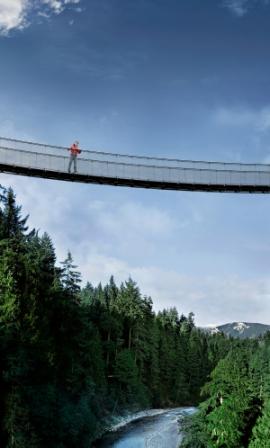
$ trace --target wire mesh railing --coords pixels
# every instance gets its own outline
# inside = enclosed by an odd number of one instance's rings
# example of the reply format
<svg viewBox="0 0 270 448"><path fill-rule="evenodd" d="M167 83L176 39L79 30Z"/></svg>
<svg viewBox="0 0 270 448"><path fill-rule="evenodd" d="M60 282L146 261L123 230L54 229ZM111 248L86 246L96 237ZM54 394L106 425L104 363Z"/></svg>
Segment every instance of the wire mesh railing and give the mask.
<svg viewBox="0 0 270 448"><path fill-rule="evenodd" d="M244 186L270 187L270 165L264 164L251 164L193 161L184 160L115 154L98 151L83 150L77 161L78 173L86 178L94 178L132 180L140 182L152 183L181 185L179 184L202 185L214 186L218 185L239 187ZM55 173L55 179L58 173L64 173L68 172L69 156L68 148L0 137L0 164L7 172L9 167L14 167L32 170L39 170L42 178L42 172L48 172Z"/></svg>

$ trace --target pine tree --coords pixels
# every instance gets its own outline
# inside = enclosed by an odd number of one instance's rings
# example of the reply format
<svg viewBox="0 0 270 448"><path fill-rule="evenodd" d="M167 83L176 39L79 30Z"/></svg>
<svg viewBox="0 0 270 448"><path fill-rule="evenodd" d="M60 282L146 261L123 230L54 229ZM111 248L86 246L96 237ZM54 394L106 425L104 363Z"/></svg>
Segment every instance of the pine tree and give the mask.
<svg viewBox="0 0 270 448"><path fill-rule="evenodd" d="M139 289L134 281L131 278L127 281L121 285L119 293L116 302L115 306L118 313L124 317L125 321L125 325L127 329L127 346L130 350L132 346L132 338L134 329L136 324L138 320L143 318L143 314L141 296Z"/></svg>
<svg viewBox="0 0 270 448"><path fill-rule="evenodd" d="M267 400L264 406L262 416L258 418L258 419L253 429L253 434L252 439L249 445L247 446L250 448L269 448L270 444L270 400Z"/></svg>
<svg viewBox="0 0 270 448"><path fill-rule="evenodd" d="M83 288L82 288L80 296L80 301L83 306L88 306L92 304L94 299L94 289L93 285L89 282L87 282L85 287Z"/></svg>
<svg viewBox="0 0 270 448"><path fill-rule="evenodd" d="M118 317L117 312L116 300L119 292L114 280L113 275L110 278L109 284L104 287L103 294L104 310L102 314L101 321L101 326L105 333L104 347L106 355L106 365L108 370L108 374L110 374L112 370L112 364L111 359L114 355L116 351L116 340L117 334L121 333L121 324Z"/></svg>
<svg viewBox="0 0 270 448"><path fill-rule="evenodd" d="M62 279L62 283L64 288L68 293L76 295L80 290L80 286L79 285L81 282L81 274L77 271L76 270L77 266L73 264L73 260L72 256L70 252L68 252L67 257L63 262L61 262L62 266L63 266L61 275Z"/></svg>
<svg viewBox="0 0 270 448"><path fill-rule="evenodd" d="M12 189L10 187L4 196L3 202L4 206L1 215L1 233L2 231L1 239L10 238L17 238L25 234L28 229L26 223L28 219L28 216L21 218L21 207L16 204L16 197Z"/></svg>
<svg viewBox="0 0 270 448"><path fill-rule="evenodd" d="M139 378L139 372L132 354L129 349L124 349L117 355L115 363L115 375L120 385L120 393L122 397L122 401L126 401L127 404L132 404L136 403L141 405L147 403L147 401L145 393L145 389Z"/></svg>
<svg viewBox="0 0 270 448"><path fill-rule="evenodd" d="M160 395L160 364L159 355L160 335L159 326L154 315L153 318L147 327L148 337L147 335L148 346L148 350L147 355L145 360L144 371L144 379L149 388L153 406L158 406L161 404Z"/></svg>

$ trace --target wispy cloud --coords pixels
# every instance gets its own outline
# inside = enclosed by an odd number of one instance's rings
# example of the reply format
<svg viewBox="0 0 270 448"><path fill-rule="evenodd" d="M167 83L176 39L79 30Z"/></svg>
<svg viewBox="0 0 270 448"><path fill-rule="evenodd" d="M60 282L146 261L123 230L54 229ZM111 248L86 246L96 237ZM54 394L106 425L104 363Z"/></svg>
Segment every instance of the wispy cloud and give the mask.
<svg viewBox="0 0 270 448"><path fill-rule="evenodd" d="M223 6L228 9L236 16L240 18L247 14L249 10L257 4L264 5L265 5L269 4L269 0L224 0L223 2Z"/></svg>
<svg viewBox="0 0 270 448"><path fill-rule="evenodd" d="M233 14L239 17L241 17L245 15L248 11L248 9L250 5L250 0L228 0L224 1L224 7L228 8Z"/></svg>
<svg viewBox="0 0 270 448"><path fill-rule="evenodd" d="M48 18L52 14L60 14L70 5L78 5L81 0L42 0L38 1L34 0L0 0L0 36L7 36L10 31L17 29L23 29L30 24L30 13L41 17Z"/></svg>
<svg viewBox="0 0 270 448"><path fill-rule="evenodd" d="M88 77L98 78L107 81L120 81L127 77L140 67L142 67L147 62L147 56L144 52L132 51L128 49L124 51L114 51L108 52L101 48L100 50L95 49L88 45L81 45L76 52L71 53L69 49L68 49L60 54L56 63L62 66L64 65L68 70L76 75L80 74L84 74Z"/></svg>
<svg viewBox="0 0 270 448"><path fill-rule="evenodd" d="M77 4L81 1L79 0L43 0L44 5L47 5L54 13L58 14L62 12L64 12L63 11L67 5L73 4Z"/></svg>
<svg viewBox="0 0 270 448"><path fill-rule="evenodd" d="M257 110L249 108L242 107L234 108L219 108L215 111L213 115L213 119L215 123L222 126L235 127L250 127L259 132L265 132L270 130L270 106L268 106Z"/></svg>

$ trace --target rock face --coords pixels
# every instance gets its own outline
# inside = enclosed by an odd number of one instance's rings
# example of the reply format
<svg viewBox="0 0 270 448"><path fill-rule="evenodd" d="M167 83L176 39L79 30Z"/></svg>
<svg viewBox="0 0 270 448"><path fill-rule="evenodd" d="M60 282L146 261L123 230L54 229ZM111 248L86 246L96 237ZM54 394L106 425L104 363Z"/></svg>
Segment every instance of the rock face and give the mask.
<svg viewBox="0 0 270 448"><path fill-rule="evenodd" d="M221 332L229 336L240 338L242 339L247 338L254 338L264 334L268 331L270 331L270 325L267 325L258 323L236 322L232 322L234 323L229 323L215 327L206 328L205 330L213 334Z"/></svg>

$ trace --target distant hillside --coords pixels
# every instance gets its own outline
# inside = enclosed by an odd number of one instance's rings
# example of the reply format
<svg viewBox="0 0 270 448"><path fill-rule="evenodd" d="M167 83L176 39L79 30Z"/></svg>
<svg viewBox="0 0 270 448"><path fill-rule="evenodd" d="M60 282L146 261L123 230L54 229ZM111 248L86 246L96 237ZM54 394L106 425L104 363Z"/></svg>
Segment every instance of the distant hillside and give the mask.
<svg viewBox="0 0 270 448"><path fill-rule="evenodd" d="M228 336L236 337L241 339L248 338L254 338L264 334L268 331L270 331L270 325L267 325L258 323L236 322L232 322L234 323L229 323L215 327L208 328L204 328L204 330L208 331L212 334L222 332Z"/></svg>

